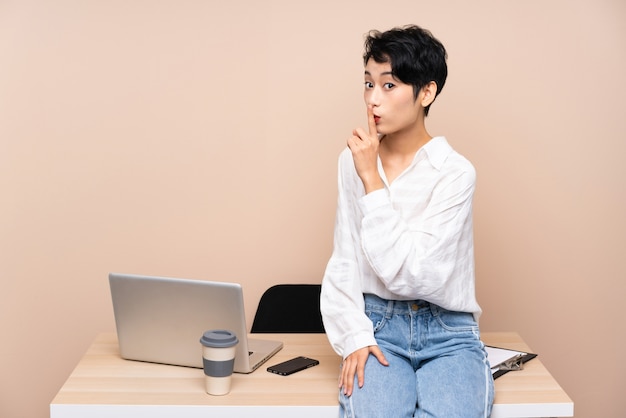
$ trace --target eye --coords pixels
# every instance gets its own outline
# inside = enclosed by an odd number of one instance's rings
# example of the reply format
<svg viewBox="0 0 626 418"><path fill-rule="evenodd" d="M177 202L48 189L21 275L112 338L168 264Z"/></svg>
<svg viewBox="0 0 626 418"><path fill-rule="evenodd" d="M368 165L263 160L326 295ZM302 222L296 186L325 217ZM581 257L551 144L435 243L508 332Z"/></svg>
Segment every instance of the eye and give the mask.
<svg viewBox="0 0 626 418"><path fill-rule="evenodd" d="M369 81L365 81L364 85L366 89L370 89L373 88L373 83Z"/></svg>
<svg viewBox="0 0 626 418"><path fill-rule="evenodd" d="M384 84L384 88L388 89L392 89L394 86L395 88L395 84L389 82Z"/></svg>

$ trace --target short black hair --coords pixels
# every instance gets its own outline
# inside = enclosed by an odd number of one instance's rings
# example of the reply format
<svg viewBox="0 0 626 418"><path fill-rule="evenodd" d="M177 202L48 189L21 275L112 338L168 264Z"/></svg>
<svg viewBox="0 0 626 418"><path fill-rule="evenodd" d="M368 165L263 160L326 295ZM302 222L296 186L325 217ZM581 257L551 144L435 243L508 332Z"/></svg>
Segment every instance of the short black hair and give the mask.
<svg viewBox="0 0 626 418"><path fill-rule="evenodd" d="M416 25L409 25L402 27L397 27L384 32L373 30L368 33L365 42L365 51L363 57L365 65L371 59L379 63L390 62L393 76L404 83L413 85L414 95L416 99L421 89L433 80L437 85L436 97L442 90L447 77L447 53L442 43L433 36L431 32ZM430 105L425 108L425 114L428 115Z"/></svg>

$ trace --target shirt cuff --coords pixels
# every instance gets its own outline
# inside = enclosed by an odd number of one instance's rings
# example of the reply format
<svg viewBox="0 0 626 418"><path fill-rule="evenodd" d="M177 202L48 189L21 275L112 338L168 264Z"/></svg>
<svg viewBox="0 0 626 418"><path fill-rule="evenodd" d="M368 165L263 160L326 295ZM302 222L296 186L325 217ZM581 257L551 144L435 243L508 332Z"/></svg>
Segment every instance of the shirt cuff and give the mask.
<svg viewBox="0 0 626 418"><path fill-rule="evenodd" d="M354 352L362 348L375 345L378 345L373 335L365 334L361 334L350 337L346 341L345 346L342 353L342 357L345 358Z"/></svg>
<svg viewBox="0 0 626 418"><path fill-rule="evenodd" d="M382 207L389 205L390 203L389 192L384 188L369 193L360 198L359 203L360 208L364 215L366 215Z"/></svg>

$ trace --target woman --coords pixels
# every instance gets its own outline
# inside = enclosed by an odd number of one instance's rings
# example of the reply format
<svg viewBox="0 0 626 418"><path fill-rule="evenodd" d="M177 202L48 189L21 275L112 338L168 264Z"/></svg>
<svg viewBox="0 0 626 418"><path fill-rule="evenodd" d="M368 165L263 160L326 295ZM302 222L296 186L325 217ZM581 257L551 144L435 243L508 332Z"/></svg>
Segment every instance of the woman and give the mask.
<svg viewBox="0 0 626 418"><path fill-rule="evenodd" d="M425 119L433 102L444 86L447 75L445 47L427 31L416 25L383 32L371 31L365 42L364 98L367 110L368 127L355 129L339 159L339 191L333 253L327 266L322 286L321 307L326 332L334 348L344 359L339 380L341 415L352 417L488 417L493 399L493 382L484 346L480 340L477 320L481 312L475 296L472 215L472 201L475 185L475 171L470 162L453 150L444 137L432 137L425 128Z"/></svg>

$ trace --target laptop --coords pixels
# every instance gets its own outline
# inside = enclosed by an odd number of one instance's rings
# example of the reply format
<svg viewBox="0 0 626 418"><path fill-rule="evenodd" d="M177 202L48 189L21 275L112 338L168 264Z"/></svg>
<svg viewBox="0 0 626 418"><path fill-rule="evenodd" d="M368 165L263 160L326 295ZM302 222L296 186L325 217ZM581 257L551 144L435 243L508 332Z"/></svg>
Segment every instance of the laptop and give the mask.
<svg viewBox="0 0 626 418"><path fill-rule="evenodd" d="M203 368L202 359L202 349L199 341L205 331L215 329L226 329L236 333L238 340L234 369L236 373L250 373L255 370L282 348L283 344L279 341L248 339L244 308L242 288L240 284L232 283L113 273L109 273L109 280L121 357L125 359L199 368Z"/></svg>

